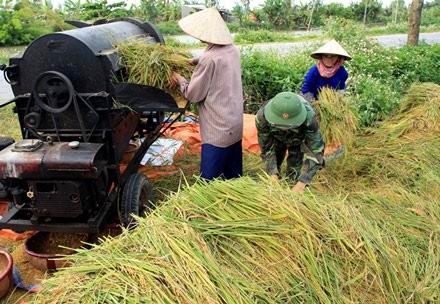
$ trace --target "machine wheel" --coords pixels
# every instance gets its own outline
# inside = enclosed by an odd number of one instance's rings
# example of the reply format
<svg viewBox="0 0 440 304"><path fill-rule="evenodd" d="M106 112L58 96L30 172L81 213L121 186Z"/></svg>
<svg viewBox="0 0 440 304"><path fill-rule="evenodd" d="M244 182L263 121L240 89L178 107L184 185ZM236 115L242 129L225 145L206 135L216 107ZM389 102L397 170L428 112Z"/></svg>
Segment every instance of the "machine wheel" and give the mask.
<svg viewBox="0 0 440 304"><path fill-rule="evenodd" d="M32 95L37 105L42 109L50 113L58 114L67 110L72 103L75 93L74 88L69 78L60 72L54 71L47 71L40 74L34 83L32 91ZM40 93L44 93L47 98L46 102L40 97Z"/></svg>
<svg viewBox="0 0 440 304"><path fill-rule="evenodd" d="M121 223L126 227L135 227L137 224L134 219L132 215L142 216L151 209L152 209L153 205L152 201L153 197L153 193L151 185L147 179L143 174L135 173L130 176L127 181L123 189L120 207L120 211L119 215Z"/></svg>

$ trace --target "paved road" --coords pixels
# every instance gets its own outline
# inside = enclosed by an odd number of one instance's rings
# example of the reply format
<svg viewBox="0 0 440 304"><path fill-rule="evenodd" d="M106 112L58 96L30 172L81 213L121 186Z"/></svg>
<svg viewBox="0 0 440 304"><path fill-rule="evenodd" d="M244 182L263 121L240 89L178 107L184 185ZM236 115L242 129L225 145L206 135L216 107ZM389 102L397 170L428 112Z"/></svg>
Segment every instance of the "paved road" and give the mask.
<svg viewBox="0 0 440 304"><path fill-rule="evenodd" d="M255 44L252 48L259 50L274 50L284 54L296 49L305 47L306 46L312 44L312 42L284 42L282 43ZM407 36L406 34L397 34L393 35L379 36L371 37L378 41L382 45L386 47L400 47L406 44ZM13 95L10 87L4 80L2 75L0 75L0 104L4 102L13 98ZM424 33L420 34L420 40L430 44L440 43L440 32L436 32L434 33ZM186 43L190 43L196 39L186 36L179 36L178 40ZM203 49L195 49L191 51L195 56L200 55L203 51Z"/></svg>
<svg viewBox="0 0 440 304"><path fill-rule="evenodd" d="M13 98L14 97L10 86L4 79L3 74L0 70L0 104L1 104Z"/></svg>
<svg viewBox="0 0 440 304"><path fill-rule="evenodd" d="M286 54L296 49L305 47L317 43L317 41L312 42L308 41L303 42L288 42L270 43L254 44L252 49L265 51L268 50L273 50L278 52L282 54ZM395 35L375 36L371 37L372 39L376 39L382 46L387 47L400 47L406 44L407 40L407 34L393 34ZM433 44L440 43L440 32L436 32L434 33L424 33L420 34L420 41L423 41L429 44ZM203 49L195 49L191 51L195 57L199 55L203 52ZM240 46L243 47L250 47L248 46Z"/></svg>

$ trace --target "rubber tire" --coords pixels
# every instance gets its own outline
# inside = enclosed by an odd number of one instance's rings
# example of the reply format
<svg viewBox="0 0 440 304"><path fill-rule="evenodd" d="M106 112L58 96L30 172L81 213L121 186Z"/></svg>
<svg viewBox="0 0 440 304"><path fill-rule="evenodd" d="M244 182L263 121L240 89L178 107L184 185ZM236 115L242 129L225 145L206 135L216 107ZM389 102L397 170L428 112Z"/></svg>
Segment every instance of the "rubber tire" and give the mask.
<svg viewBox="0 0 440 304"><path fill-rule="evenodd" d="M147 212L153 208L153 192L151 184L143 174L135 173L130 176L127 181L123 189L120 207L120 221L123 226L131 228L137 226L137 222L135 220L132 216L132 214L139 216L144 216Z"/></svg>

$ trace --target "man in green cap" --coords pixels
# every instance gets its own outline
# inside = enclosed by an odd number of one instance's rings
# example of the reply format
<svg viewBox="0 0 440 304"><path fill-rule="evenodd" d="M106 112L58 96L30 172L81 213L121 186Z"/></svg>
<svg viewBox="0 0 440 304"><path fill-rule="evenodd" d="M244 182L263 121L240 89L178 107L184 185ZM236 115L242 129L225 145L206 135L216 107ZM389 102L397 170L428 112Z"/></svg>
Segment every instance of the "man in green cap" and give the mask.
<svg viewBox="0 0 440 304"><path fill-rule="evenodd" d="M292 181L296 182L292 189L295 192L302 193L307 185L311 183L312 179L318 170L324 166L324 160L323 156L324 144L314 110L304 98L291 92L283 92L278 94L260 108L256 116L256 124L258 132L258 139L261 151L262 158L266 165L267 174L280 177L280 169L287 152L287 175Z"/></svg>

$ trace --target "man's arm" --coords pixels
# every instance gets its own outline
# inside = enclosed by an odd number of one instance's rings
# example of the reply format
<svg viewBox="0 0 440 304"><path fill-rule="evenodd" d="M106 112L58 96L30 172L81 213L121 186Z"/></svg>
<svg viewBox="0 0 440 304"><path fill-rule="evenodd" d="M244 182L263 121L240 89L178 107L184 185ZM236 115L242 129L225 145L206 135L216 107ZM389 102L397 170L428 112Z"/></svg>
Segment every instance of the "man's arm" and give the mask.
<svg viewBox="0 0 440 304"><path fill-rule="evenodd" d="M302 171L300 176L299 181L307 185L311 183L312 180L315 175L324 165L324 159L323 154L325 145L323 140L319 129L319 125L315 116L307 127L306 131L304 147L304 159Z"/></svg>

